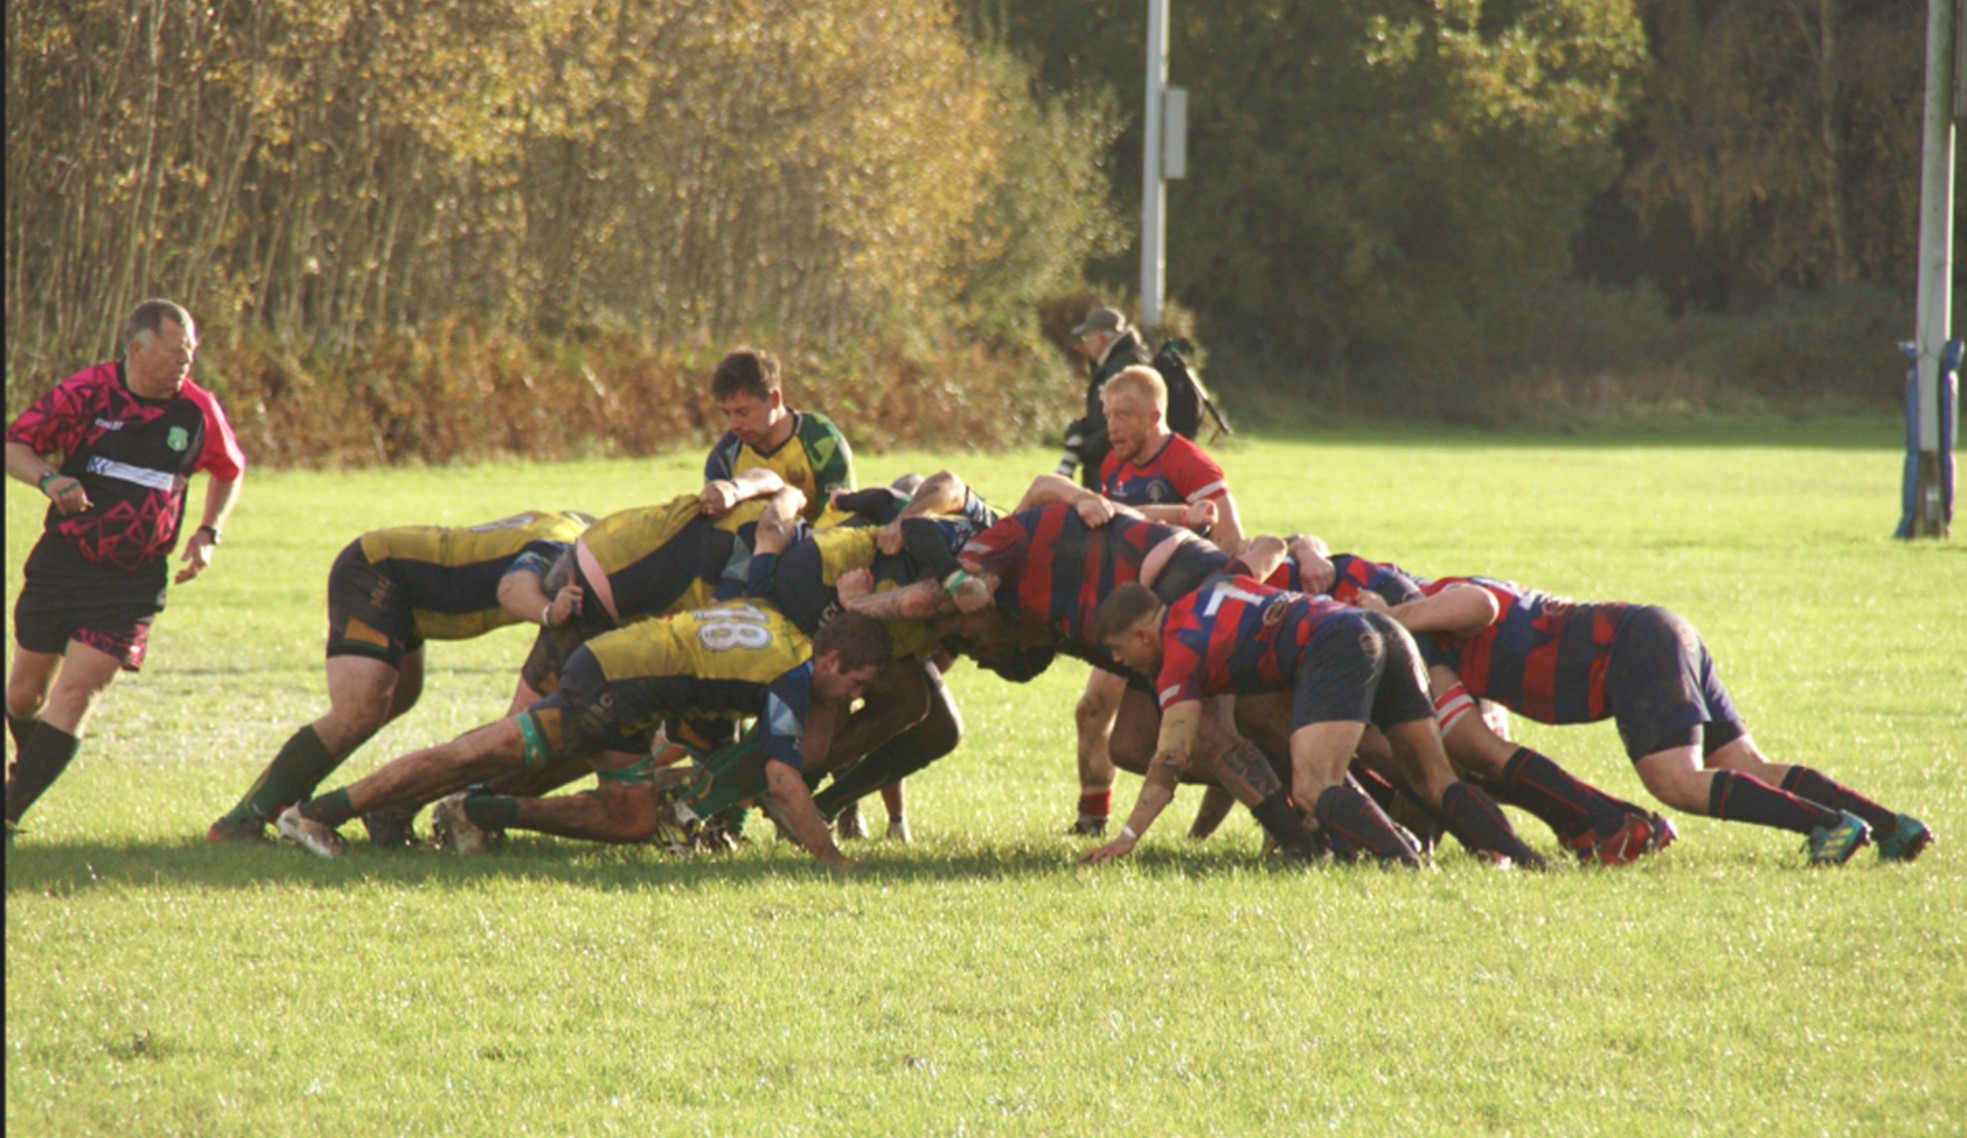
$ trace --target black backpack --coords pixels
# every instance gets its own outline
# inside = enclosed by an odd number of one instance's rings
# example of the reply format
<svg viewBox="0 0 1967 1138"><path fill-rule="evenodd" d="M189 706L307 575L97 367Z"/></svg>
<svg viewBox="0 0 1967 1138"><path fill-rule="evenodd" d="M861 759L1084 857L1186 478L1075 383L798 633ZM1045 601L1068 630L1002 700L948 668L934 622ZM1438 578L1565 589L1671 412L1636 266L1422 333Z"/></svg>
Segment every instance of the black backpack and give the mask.
<svg viewBox="0 0 1967 1138"><path fill-rule="evenodd" d="M1168 401L1167 424L1171 430L1192 440L1199 439L1206 413L1224 436L1232 434L1232 428L1216 406L1183 354L1192 347L1186 340L1176 339L1162 344L1151 361L1152 365L1162 377L1167 389Z"/></svg>

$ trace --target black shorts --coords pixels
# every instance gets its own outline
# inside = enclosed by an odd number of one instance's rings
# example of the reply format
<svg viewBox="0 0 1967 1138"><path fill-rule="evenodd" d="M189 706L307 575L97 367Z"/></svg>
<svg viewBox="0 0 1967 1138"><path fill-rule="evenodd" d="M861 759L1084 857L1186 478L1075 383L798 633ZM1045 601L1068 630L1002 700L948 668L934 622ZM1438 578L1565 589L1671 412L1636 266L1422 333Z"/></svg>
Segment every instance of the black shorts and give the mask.
<svg viewBox="0 0 1967 1138"><path fill-rule="evenodd" d="M1618 629L1606 670L1604 694L1628 754L1634 761L1657 752L1700 743L1708 755L1745 733L1740 714L1717 676L1706 645L1691 624L1673 612L1655 605L1633 608Z"/></svg>
<svg viewBox="0 0 1967 1138"><path fill-rule="evenodd" d="M164 608L167 568L163 563L130 573L83 560L63 539L44 537L30 554L23 568L23 583L14 612L14 637L22 650L63 655L72 640L116 658L124 671L138 672L146 655L148 635L154 618Z"/></svg>
<svg viewBox="0 0 1967 1138"><path fill-rule="evenodd" d="M1425 670L1412 636L1387 615L1362 609L1328 615L1305 647L1296 673L1292 730L1316 723L1339 721L1370 723L1383 729L1434 716Z"/></svg>
<svg viewBox="0 0 1967 1138"><path fill-rule="evenodd" d="M329 658L346 655L363 655L399 668L403 657L422 648L424 639L417 632L410 596L394 578L367 558L359 538L344 549L332 564L328 584L328 608L329 624L326 653Z"/></svg>

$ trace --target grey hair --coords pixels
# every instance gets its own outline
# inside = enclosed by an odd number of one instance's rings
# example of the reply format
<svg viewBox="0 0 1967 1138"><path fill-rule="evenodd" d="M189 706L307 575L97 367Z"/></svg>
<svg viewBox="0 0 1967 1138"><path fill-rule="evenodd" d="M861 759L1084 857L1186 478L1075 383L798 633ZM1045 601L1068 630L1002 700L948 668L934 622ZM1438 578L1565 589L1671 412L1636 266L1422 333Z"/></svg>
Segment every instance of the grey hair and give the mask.
<svg viewBox="0 0 1967 1138"><path fill-rule="evenodd" d="M189 332L195 330L195 323L187 310L171 300L153 299L140 303L128 318L122 342L125 347L141 339L146 340L161 332L164 321L169 320Z"/></svg>

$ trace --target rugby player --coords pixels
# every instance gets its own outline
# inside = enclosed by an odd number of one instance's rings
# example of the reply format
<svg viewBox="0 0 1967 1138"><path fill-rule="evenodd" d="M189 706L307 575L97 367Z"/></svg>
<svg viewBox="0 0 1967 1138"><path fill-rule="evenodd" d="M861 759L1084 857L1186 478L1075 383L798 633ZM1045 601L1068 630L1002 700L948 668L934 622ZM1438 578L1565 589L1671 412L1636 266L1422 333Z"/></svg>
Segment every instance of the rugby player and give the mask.
<svg viewBox="0 0 1967 1138"><path fill-rule="evenodd" d="M327 686L331 709L290 737L233 808L209 826L208 841L266 841L266 826L287 807L309 796L318 783L385 725L414 708L423 688L425 640L467 640L516 623L535 622L545 631L570 622L580 607L581 589L571 583L547 600L538 581L593 519L580 513L533 510L469 527L419 526L375 530L352 541L335 559L328 578ZM515 697L515 709L532 701L523 682ZM404 835L394 830L380 836L384 844L402 844Z"/></svg>
<svg viewBox="0 0 1967 1138"><path fill-rule="evenodd" d="M1010 514L969 541L959 556L960 570L940 583L931 580L849 602L850 608L886 619L932 619L947 637L972 638L990 618L978 605L996 607L1020 624L1049 631L1054 648L1109 671L1119 667L1094 634L1094 616L1100 599L1122 584L1140 581L1171 601L1233 563L1230 556L1186 530L1149 521L1126 507L1105 524L1091 525L1072 504L1051 503ZM1310 856L1310 840L1290 808L1284 788L1266 755L1237 733L1230 701L1212 701L1205 722L1206 742L1195 758L1189 780L1222 786L1247 805L1267 831L1294 857ZM1128 688L1108 751L1118 767L1144 774L1153 751L1154 703L1149 693ZM1282 560L1281 542L1265 538L1263 567L1277 566L1271 579L1288 580L1295 574Z"/></svg>
<svg viewBox="0 0 1967 1138"><path fill-rule="evenodd" d="M767 788L793 835L821 862L841 867L851 864L834 846L800 773L806 748L821 755L848 704L862 696L892 651L886 629L877 621L848 614L829 622L812 641L767 603L746 599L660 620L644 620L590 640L568 660L555 693L513 715L439 746L401 756L360 781L285 810L276 822L279 832L321 857L338 857L346 848L335 828L365 811L421 800L442 789L573 757L585 759L601 781L598 791L543 799L457 793L441 802L432 816L464 853L482 849L485 831L515 827L607 843L646 841L656 830L653 729L668 718L759 718Z"/></svg>
<svg viewBox="0 0 1967 1138"><path fill-rule="evenodd" d="M805 495L805 519L819 525L834 492L855 489L852 453L843 435L824 414L797 411L785 405L779 360L770 352L742 346L723 357L712 372L711 393L730 428L713 446L707 458L701 500L704 512L714 517L728 511L747 497L771 493L766 483L745 484L753 471L769 471Z"/></svg>
<svg viewBox="0 0 1967 1138"><path fill-rule="evenodd" d="M1874 838L1883 860L1913 861L1934 837L1919 819L1888 809L1810 767L1772 762L1756 746L1715 669L1707 647L1691 624L1666 608L1621 602L1577 602L1502 580L1473 576L1409 580L1418 596L1390 607L1378 593L1362 589L1355 599L1386 611L1417 635L1426 635L1470 695L1489 699L1535 721L1562 725L1614 718L1624 746L1648 792L1668 806L1688 813L1779 828L1803 834L1811 865L1841 864Z"/></svg>
<svg viewBox="0 0 1967 1138"><path fill-rule="evenodd" d="M1562 844L1584 861L1611 866L1626 864L1669 845L1677 835L1666 819L1587 784L1538 751L1504 740L1477 709L1477 701L1451 668L1441 662L1430 637L1420 639L1444 744L1455 767L1480 781L1493 796L1531 812L1553 829ZM1326 582L1326 591L1342 603L1358 603L1361 592L1371 592L1387 605L1398 605L1422 597L1415 579L1396 566L1379 564L1350 554L1325 555L1315 552L1304 555L1308 575Z"/></svg>
<svg viewBox="0 0 1967 1138"><path fill-rule="evenodd" d="M1316 818L1327 835L1383 860L1419 867L1419 850L1367 796L1346 782L1345 773L1370 722L1384 734L1408 780L1465 845L1519 865L1542 869L1544 860L1521 842L1496 804L1473 785L1455 778L1439 738L1418 648L1406 630L1384 615L1266 586L1253 578L1221 573L1170 604L1139 582L1114 588L1097 609L1095 633L1117 659L1143 675L1154 675L1162 716L1158 742L1139 798L1119 836L1082 859L1093 863L1126 856L1172 797L1177 775L1190 762L1204 697L1265 692L1294 692L1290 747L1293 798Z"/></svg>
<svg viewBox="0 0 1967 1138"><path fill-rule="evenodd" d="M6 781L6 836L11 843L16 823L71 763L95 706L119 672L141 669L152 623L164 607L168 583L189 583L208 567L239 490L246 460L216 398L189 379L199 340L191 314L174 302L150 299L135 307L123 331L124 358L94 365L63 380L10 424L5 435L6 473L37 488L50 500L41 537L26 560L13 622L17 649L6 688L6 717L16 754ZM168 561L178 539L191 475L209 473L201 520L179 555L184 567L171 576ZM58 466L43 458L60 453Z"/></svg>
<svg viewBox="0 0 1967 1138"><path fill-rule="evenodd" d="M1023 502L1027 505L1049 500L1070 502L1090 524L1099 525L1112 518L1114 505L1130 506L1150 520L1197 529L1230 555L1242 552L1240 513L1221 467L1193 442L1175 433L1166 423L1167 391L1162 375L1150 366L1136 365L1123 368L1106 381L1100 393L1111 450L1101 462L1098 491L1085 490L1054 474L1039 477ZM1109 752L1109 740L1126 680L1113 672L1094 669L1074 711L1080 791L1077 819L1067 833L1098 837L1107 829L1115 771Z"/></svg>
<svg viewBox="0 0 1967 1138"><path fill-rule="evenodd" d="M951 662L935 630L922 622L906 621L890 625L896 660L834 742L832 754L812 754L807 780L814 785L830 769L857 776L851 780L838 779L815 799L822 815L837 822L864 794L881 789L889 811L889 837L907 840L901 780L953 751L961 740L962 720L941 676ZM792 524L797 520L771 511L759 521L756 551L750 562L750 595L768 600L810 636L841 611L851 585L863 592L888 591L915 582L924 572L908 549L893 557L880 551L881 531L870 526L850 524L814 532ZM711 818L755 794L759 787L754 757L741 750L726 752L709 762L701 778L683 791L690 813ZM947 559L977 531L976 519L958 516L908 518L912 547L922 548L924 532L931 535L932 551Z"/></svg>

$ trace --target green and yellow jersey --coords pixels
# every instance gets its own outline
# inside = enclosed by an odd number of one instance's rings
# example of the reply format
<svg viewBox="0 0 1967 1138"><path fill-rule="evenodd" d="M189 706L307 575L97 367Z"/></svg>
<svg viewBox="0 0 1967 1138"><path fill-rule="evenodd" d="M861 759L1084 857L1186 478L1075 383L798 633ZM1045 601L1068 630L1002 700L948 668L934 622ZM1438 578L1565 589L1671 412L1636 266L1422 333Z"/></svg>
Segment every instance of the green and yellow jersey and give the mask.
<svg viewBox="0 0 1967 1138"><path fill-rule="evenodd" d="M711 449L705 467L705 482L727 479L750 469L767 468L779 474L787 484L804 492L808 503L802 513L809 524L821 524L833 491L852 491L855 487L852 453L845 438L831 420L818 412L792 412L795 427L791 436L770 453L761 453L744 444L734 432L727 431Z"/></svg>

